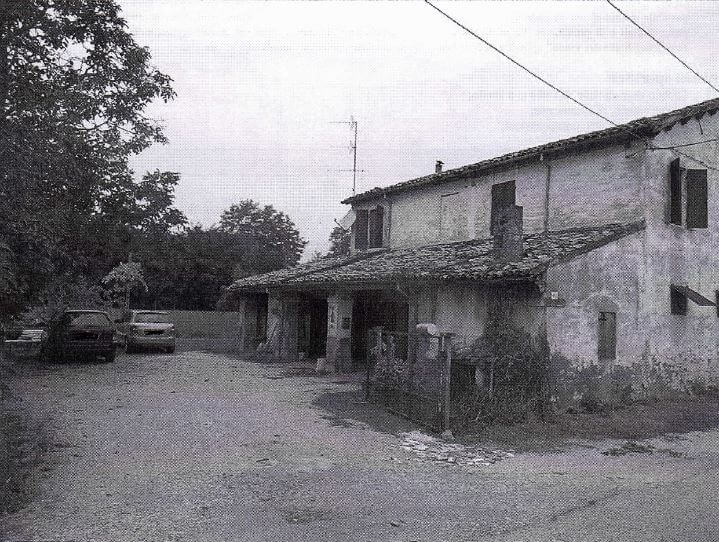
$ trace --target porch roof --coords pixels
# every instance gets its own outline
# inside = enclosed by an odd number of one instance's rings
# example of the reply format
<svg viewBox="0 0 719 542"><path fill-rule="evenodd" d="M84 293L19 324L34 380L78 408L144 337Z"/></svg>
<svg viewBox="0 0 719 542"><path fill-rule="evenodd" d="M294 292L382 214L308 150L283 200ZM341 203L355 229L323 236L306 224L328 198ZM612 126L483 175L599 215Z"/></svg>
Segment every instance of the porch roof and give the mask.
<svg viewBox="0 0 719 542"><path fill-rule="evenodd" d="M230 291L248 291L274 287L322 287L355 284L384 283L402 281L468 281L489 282L534 281L552 264L567 260L643 229L644 221L627 224L611 224L595 227L578 228L524 235L524 256L517 261L503 261L494 254L492 239L473 240L416 247L366 252L342 258L331 258L269 273L238 280L230 287Z"/></svg>

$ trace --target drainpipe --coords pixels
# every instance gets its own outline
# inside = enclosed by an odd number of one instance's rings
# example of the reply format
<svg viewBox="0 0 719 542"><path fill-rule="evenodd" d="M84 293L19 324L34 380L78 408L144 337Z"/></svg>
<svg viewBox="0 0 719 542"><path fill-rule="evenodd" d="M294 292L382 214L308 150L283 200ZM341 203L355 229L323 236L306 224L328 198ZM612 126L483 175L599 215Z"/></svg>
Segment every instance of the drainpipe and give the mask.
<svg viewBox="0 0 719 542"><path fill-rule="evenodd" d="M545 160L544 154L540 154L540 162L545 163L546 169L545 188L544 211L544 230L546 233L549 229L549 211L550 197L551 175L551 163Z"/></svg>

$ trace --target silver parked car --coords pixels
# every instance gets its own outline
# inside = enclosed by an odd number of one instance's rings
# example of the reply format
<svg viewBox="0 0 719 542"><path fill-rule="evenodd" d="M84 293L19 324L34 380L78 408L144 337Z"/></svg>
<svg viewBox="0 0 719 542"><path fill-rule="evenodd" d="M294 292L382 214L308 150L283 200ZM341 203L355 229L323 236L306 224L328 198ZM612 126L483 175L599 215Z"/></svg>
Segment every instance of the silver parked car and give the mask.
<svg viewBox="0 0 719 542"><path fill-rule="evenodd" d="M120 328L123 335L127 353L131 353L143 348L154 348L161 349L169 353L173 353L176 347L175 328L174 323L170 320L168 312L147 310L132 310L126 315Z"/></svg>

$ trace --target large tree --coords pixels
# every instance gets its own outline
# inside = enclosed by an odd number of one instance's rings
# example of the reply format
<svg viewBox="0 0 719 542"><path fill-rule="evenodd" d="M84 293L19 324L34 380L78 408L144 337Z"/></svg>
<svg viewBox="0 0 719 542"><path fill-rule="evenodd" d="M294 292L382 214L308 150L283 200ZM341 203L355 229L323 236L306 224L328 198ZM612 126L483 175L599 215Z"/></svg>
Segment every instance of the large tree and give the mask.
<svg viewBox="0 0 719 542"><path fill-rule="evenodd" d="M350 230L346 230L340 226L335 226L331 232L329 237L330 247L328 253L329 256L336 257L348 255L350 252L351 232Z"/></svg>
<svg viewBox="0 0 719 542"><path fill-rule="evenodd" d="M1 0L0 5L0 231L17 258L18 275L28 294L38 290L51 275L88 264L85 251L88 231L97 230L107 207L118 204L122 192L133 194L129 199L134 203L142 200L137 195L152 188L135 186L127 159L153 143L165 141L160 125L145 115L144 109L154 99L170 100L174 96L169 77L150 66L150 51L134 42L115 0ZM163 179L157 178L156 186L162 191Z"/></svg>
<svg viewBox="0 0 719 542"><path fill-rule="evenodd" d="M235 242L239 243L241 250L241 259L237 263L235 274L236 278L262 272L288 267L298 263L307 241L301 238L298 230L288 216L270 205L261 206L250 198L233 205L222 214L218 228L222 232L234 234Z"/></svg>

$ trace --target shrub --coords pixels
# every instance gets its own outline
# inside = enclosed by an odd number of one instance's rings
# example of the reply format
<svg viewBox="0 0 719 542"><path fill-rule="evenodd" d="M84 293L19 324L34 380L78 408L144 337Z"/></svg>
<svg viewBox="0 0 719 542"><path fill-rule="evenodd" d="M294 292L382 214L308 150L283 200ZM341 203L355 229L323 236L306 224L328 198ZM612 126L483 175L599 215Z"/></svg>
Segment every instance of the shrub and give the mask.
<svg viewBox="0 0 719 542"><path fill-rule="evenodd" d="M532 338L528 333L509 325L492 322L487 328L484 335L473 343L470 350L470 359L482 372L485 386L466 391L454 404L460 423L478 422L487 425L495 423L511 424L525 421L533 411L544 416L548 400L547 386L549 365L548 347L546 341Z"/></svg>
<svg viewBox="0 0 719 542"><path fill-rule="evenodd" d="M85 309L106 310L110 309L110 303L105 297L101 287L88 284L85 280L66 277L58 277L50 282L38 295L33 305L20 315L19 321L23 327L45 326L66 309Z"/></svg>

